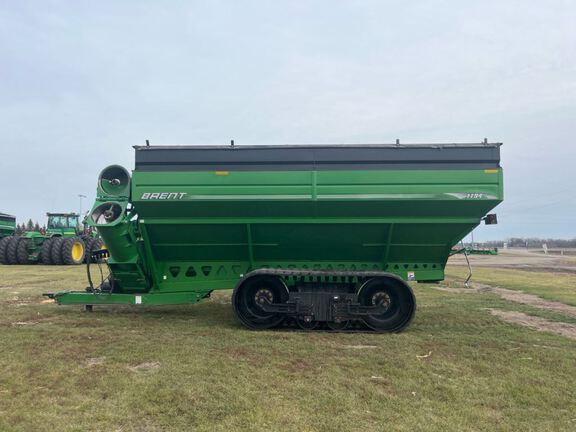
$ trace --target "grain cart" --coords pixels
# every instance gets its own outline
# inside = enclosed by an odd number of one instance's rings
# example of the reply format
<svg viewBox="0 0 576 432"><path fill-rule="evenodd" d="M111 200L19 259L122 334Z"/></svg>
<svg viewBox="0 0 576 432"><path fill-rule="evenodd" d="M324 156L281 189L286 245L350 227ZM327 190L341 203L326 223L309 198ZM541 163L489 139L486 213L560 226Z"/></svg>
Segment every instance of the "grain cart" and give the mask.
<svg viewBox="0 0 576 432"><path fill-rule="evenodd" d="M60 304L100 305L105 304L150 305L195 303L210 296L213 290L233 288L232 303L237 319L251 329L265 329L280 326L298 326L304 329L325 328L336 330L369 328L378 331L399 331L408 325L415 312L415 297L407 281L430 282L444 280L444 268L452 247L481 222L495 223L495 215L485 215L502 200L503 193L498 144L409 145L243 146L137 146L133 175L118 165L106 167L98 178L97 199L86 221L98 230L108 248L110 277L99 285L92 284L84 291L67 291L45 294Z"/></svg>
<svg viewBox="0 0 576 432"><path fill-rule="evenodd" d="M85 261L86 250L99 249L103 246L102 240L94 237L91 233L85 233L79 222L79 215L75 213L47 213L48 220L46 232L29 231L20 236L14 236L0 242L0 264L33 264L37 263L49 265L70 265L81 264Z"/></svg>
<svg viewBox="0 0 576 432"><path fill-rule="evenodd" d="M0 213L0 239L12 235L15 231L16 225L16 221L15 217L4 213Z"/></svg>
<svg viewBox="0 0 576 432"><path fill-rule="evenodd" d="M3 262L5 255L6 251L6 247L11 237L14 233L16 228L16 217L7 214L0 213L0 262Z"/></svg>

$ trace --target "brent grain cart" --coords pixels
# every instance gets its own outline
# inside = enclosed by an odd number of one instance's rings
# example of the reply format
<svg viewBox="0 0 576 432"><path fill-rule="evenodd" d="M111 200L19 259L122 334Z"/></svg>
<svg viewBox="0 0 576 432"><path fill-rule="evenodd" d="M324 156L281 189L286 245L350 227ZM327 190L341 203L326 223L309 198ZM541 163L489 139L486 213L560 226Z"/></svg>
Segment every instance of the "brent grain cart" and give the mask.
<svg viewBox="0 0 576 432"><path fill-rule="evenodd" d="M248 328L261 329L294 324L308 330L318 326L339 330L367 327L377 331L399 331L407 326L415 313L415 297L407 281L430 282L444 280L444 268L452 247L481 222L496 223L495 215L486 214L504 198L499 153L500 143L413 145L240 146L137 146L133 175L120 166L109 166L99 175L96 200L87 222L98 230L109 250L110 278L97 286L91 285L84 291L68 291L46 294L61 304L101 305L106 304L153 305L195 303L209 296L213 290L234 288L232 302L237 318Z"/></svg>

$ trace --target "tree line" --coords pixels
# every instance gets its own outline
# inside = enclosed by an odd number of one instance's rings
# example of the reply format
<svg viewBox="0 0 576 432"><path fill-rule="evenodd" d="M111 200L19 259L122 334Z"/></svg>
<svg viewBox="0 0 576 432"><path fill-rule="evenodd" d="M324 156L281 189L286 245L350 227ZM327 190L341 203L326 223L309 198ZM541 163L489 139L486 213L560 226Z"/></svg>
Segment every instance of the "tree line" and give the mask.
<svg viewBox="0 0 576 432"><path fill-rule="evenodd" d="M543 244L546 244L548 248L576 248L576 238L571 239L529 238L514 237L503 240L482 242L481 245L492 248L493 247L503 248L505 242L508 247L540 248L541 248Z"/></svg>
<svg viewBox="0 0 576 432"><path fill-rule="evenodd" d="M25 233L25 232L34 231L40 231L41 229L45 230L47 226L42 226L36 221L32 221L32 219L29 219L27 223L17 224L15 228L15 234L17 235L21 235Z"/></svg>

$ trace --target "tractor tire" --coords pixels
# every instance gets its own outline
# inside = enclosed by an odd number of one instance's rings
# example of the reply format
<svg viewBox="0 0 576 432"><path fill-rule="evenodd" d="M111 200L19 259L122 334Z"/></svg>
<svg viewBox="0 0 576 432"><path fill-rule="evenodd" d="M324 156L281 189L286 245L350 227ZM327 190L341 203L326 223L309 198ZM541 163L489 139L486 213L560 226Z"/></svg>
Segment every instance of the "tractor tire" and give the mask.
<svg viewBox="0 0 576 432"><path fill-rule="evenodd" d="M66 238L62 244L61 253L63 263L67 265L78 265L83 263L86 252L85 245L81 237L74 237Z"/></svg>
<svg viewBox="0 0 576 432"><path fill-rule="evenodd" d="M9 242L11 237L5 237L1 239L0 240L0 264L7 264L7 258L6 253L8 242Z"/></svg>
<svg viewBox="0 0 576 432"><path fill-rule="evenodd" d="M94 238L91 247L91 251L97 251L102 249L105 248L104 241L100 238ZM99 263L104 262L104 258L100 258L93 260L93 262Z"/></svg>
<svg viewBox="0 0 576 432"><path fill-rule="evenodd" d="M88 262L88 258L90 257L92 250L94 239L90 237L85 237L84 240L86 252L85 253L84 263Z"/></svg>
<svg viewBox="0 0 576 432"><path fill-rule="evenodd" d="M6 252L6 258L7 264L12 265L17 264L17 255L18 245L22 239L21 237L17 237L15 236L10 238L10 240L7 245Z"/></svg>
<svg viewBox="0 0 576 432"><path fill-rule="evenodd" d="M62 237L54 237L52 240L52 244L50 250L50 257L52 265L63 265L62 252L62 247L64 240Z"/></svg>
<svg viewBox="0 0 576 432"><path fill-rule="evenodd" d="M39 254L39 263L46 265L52 265L51 254L52 238L49 238L44 241L41 247Z"/></svg>
<svg viewBox="0 0 576 432"><path fill-rule="evenodd" d="M18 244L16 251L16 258L17 264L22 265L26 265L30 264L28 247L31 241L27 238L21 238Z"/></svg>

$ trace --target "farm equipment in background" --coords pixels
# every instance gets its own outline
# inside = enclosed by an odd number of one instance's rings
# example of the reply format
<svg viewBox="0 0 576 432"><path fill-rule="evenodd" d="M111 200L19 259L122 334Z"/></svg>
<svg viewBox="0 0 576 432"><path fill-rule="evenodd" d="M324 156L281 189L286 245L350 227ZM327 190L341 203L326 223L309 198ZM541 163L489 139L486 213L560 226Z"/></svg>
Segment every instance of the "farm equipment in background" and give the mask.
<svg viewBox="0 0 576 432"><path fill-rule="evenodd" d="M499 251L497 247L491 248L468 247L453 249L451 255L461 254L472 255L491 255L493 256L498 255Z"/></svg>
<svg viewBox="0 0 576 432"><path fill-rule="evenodd" d="M16 227L16 217L7 214L0 213L0 239L14 234Z"/></svg>
<svg viewBox="0 0 576 432"><path fill-rule="evenodd" d="M75 213L47 213L48 221L46 231L26 231L23 235L6 237L0 240L0 264L19 264L74 265L82 264L91 251L101 249L103 245L102 239L96 236L95 230L84 228L79 222L79 215Z"/></svg>
<svg viewBox="0 0 576 432"><path fill-rule="evenodd" d="M496 218L486 214L504 199L499 144L484 143L477 144L282 146L135 146L136 160L132 178L127 170L115 164L104 169L98 178L97 199L87 218L87 224L97 229L108 248L110 277L81 291L66 291L44 294L62 304L85 305L86 309L105 304L151 305L195 303L210 296L212 290L233 289L232 304L238 320L251 330L295 325L303 329L400 331L410 323L416 310L415 297L407 281L430 282L444 280L444 268L452 248L482 221L495 224Z"/></svg>

